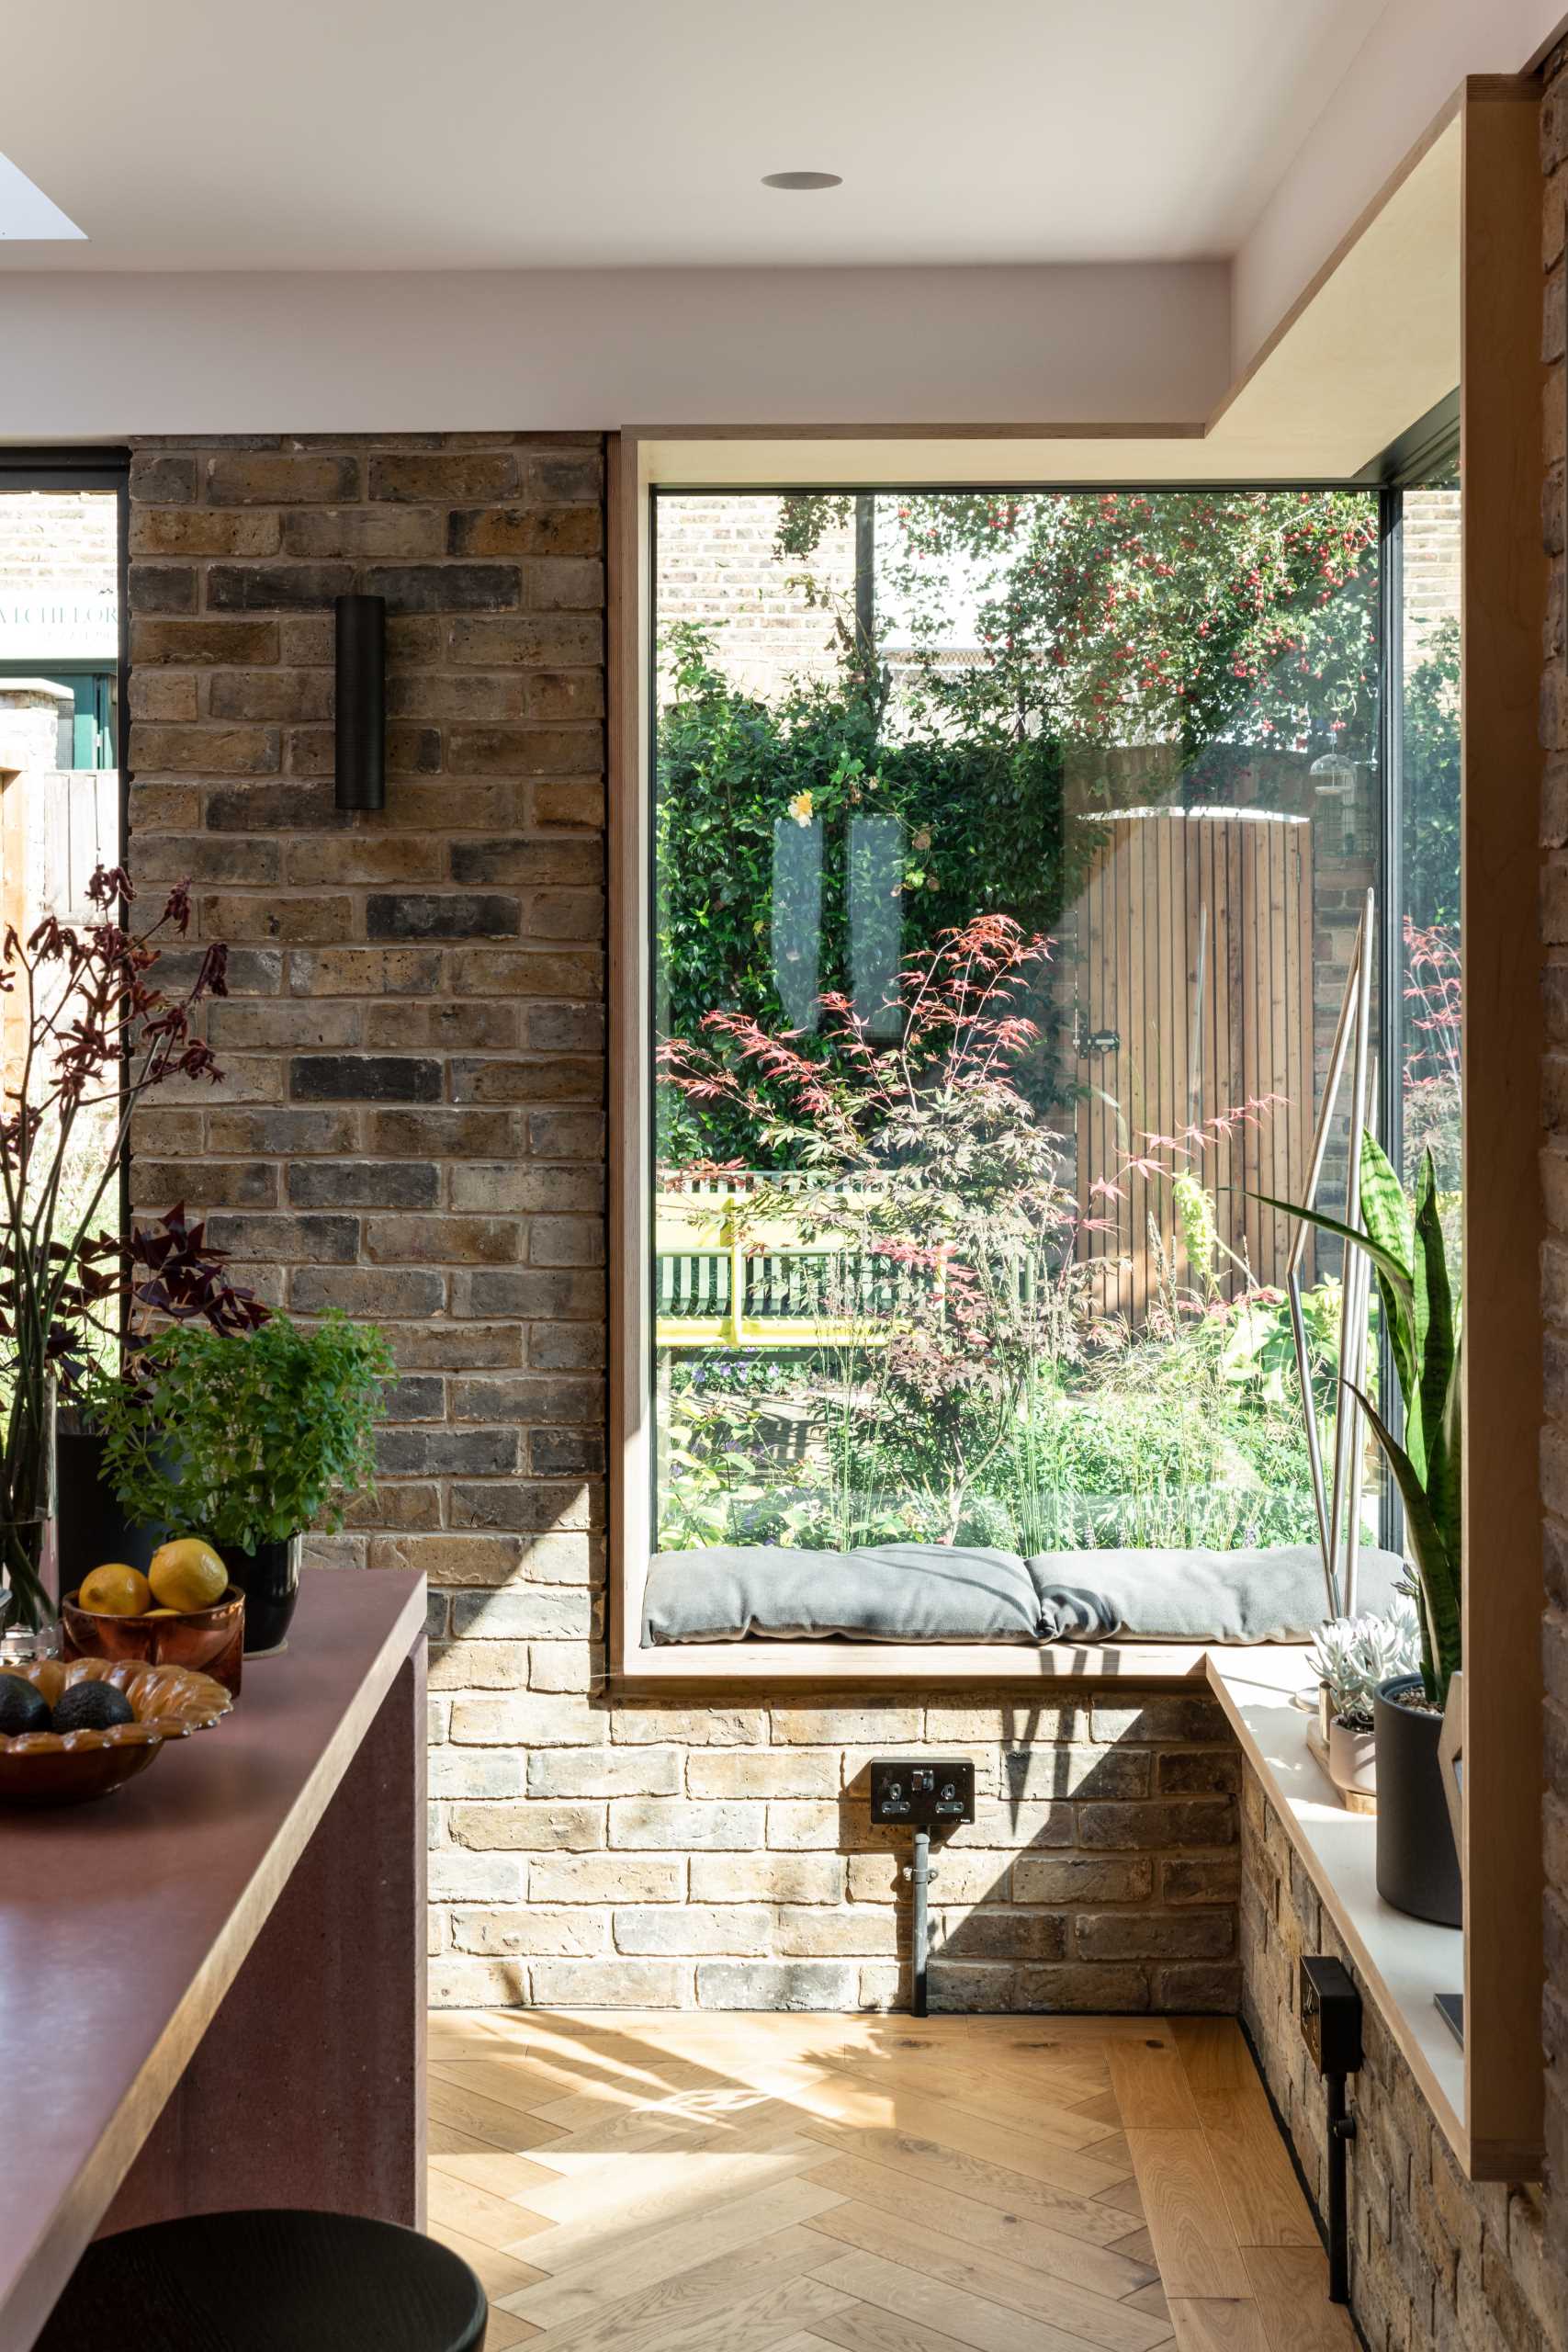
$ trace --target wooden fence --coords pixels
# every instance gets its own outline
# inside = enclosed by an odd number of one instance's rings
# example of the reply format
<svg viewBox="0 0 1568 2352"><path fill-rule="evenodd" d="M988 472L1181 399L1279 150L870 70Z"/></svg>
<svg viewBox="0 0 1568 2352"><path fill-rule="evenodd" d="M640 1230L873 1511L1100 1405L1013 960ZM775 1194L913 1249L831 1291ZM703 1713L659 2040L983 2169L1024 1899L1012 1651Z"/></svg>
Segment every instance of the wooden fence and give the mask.
<svg viewBox="0 0 1568 2352"><path fill-rule="evenodd" d="M1314 1104L1313 831L1308 819L1256 808L1156 808L1082 817L1100 835L1062 957L1063 982L1073 991L1077 1186L1096 1309L1142 1322L1159 1287L1161 1257L1182 1285L1200 1285L1200 1271L1185 1264L1170 1171L1190 1167L1212 1195L1221 1243L1215 1272L1227 1295L1246 1283L1282 1283L1292 1221L1255 1197L1301 1198ZM669 1174L655 1204L655 1316L660 1346L798 1348L876 1340L918 1282L882 1255L855 1254L854 1218L832 1231L818 1178L737 1172L707 1179ZM810 1215L789 1209L790 1191L813 1193ZM1159 1172L1129 1165L1140 1158L1159 1162Z"/></svg>
<svg viewBox="0 0 1568 2352"><path fill-rule="evenodd" d="M1078 1195L1092 1224L1080 1247L1095 1269L1100 1308L1140 1320L1159 1281L1152 1228L1184 1278L1170 1182L1127 1168L1154 1137L1175 1138L1216 1200L1219 1237L1260 1283L1282 1282L1291 1221L1252 1197L1301 1198L1313 1113L1313 831L1308 819L1259 809L1170 807L1083 817L1104 835L1078 905L1076 934ZM1223 1257L1227 1290L1242 1279ZM1212 1124L1231 1117L1228 1134ZM1168 1147L1154 1155L1171 1165Z"/></svg>

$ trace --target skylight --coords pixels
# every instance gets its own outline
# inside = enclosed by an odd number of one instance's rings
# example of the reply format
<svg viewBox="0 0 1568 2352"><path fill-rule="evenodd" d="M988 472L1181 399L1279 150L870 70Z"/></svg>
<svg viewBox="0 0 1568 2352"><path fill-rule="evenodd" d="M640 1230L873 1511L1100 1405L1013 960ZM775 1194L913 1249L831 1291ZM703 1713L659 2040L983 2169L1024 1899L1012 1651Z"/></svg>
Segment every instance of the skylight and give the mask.
<svg viewBox="0 0 1568 2352"><path fill-rule="evenodd" d="M85 234L6 156L0 153L0 242L84 239Z"/></svg>

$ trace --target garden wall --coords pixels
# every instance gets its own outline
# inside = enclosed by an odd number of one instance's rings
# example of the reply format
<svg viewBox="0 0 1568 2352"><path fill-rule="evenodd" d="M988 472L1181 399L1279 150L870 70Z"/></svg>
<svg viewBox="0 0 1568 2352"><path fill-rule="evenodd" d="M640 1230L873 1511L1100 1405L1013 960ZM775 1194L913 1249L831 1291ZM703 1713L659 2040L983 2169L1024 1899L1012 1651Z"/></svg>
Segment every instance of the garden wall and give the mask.
<svg viewBox="0 0 1568 2352"><path fill-rule="evenodd" d="M991 1694L950 1703L803 1695L785 1705L607 1703L604 1696L603 448L596 435L432 436L146 443L133 457L131 528L132 865L144 890L193 876L198 936L230 941L231 996L210 1015L226 1082L139 1117L132 1182L141 1212L186 1198L270 1300L305 1317L335 1306L389 1329L401 1367L376 1505L315 1556L352 1568L417 1566L432 1583L433 1984L436 2000L852 2007L897 2001L903 1925L896 1856L869 1828L863 1765L877 1747L958 1748L977 1758L982 1816L940 1861L936 2000L962 2007L1235 2007L1237 1755L1207 1699L1128 1694L1035 1706ZM389 787L385 814L345 818L332 808L332 596L353 586L389 597Z"/></svg>
<svg viewBox="0 0 1568 2352"><path fill-rule="evenodd" d="M69 587L91 596L107 595L112 602L117 583L117 503L102 492L7 492L0 493L0 626L9 606L36 600L38 590ZM6 650L0 634L0 656Z"/></svg>
<svg viewBox="0 0 1568 2352"><path fill-rule="evenodd" d="M844 612L852 614L855 595L855 534L853 522L829 522L811 560L792 565L773 552L773 537L782 499L758 496L741 507L727 493L660 501L658 525L660 628L696 621L713 631L716 662L739 691L777 702L795 679L831 676L838 669L832 611L808 603L803 587L790 582L807 572Z"/></svg>

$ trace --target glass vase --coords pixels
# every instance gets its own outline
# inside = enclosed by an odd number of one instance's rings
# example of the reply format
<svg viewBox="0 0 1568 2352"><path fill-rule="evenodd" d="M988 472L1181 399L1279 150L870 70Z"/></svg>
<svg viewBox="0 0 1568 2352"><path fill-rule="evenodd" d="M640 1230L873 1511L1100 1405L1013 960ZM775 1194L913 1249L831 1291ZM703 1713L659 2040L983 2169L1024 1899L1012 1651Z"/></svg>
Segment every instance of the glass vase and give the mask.
<svg viewBox="0 0 1568 2352"><path fill-rule="evenodd" d="M58 1489L56 1469L56 1383L51 1372L39 1383L19 1383L10 1408L5 1464L0 1464L0 1667L57 1656L60 1647Z"/></svg>

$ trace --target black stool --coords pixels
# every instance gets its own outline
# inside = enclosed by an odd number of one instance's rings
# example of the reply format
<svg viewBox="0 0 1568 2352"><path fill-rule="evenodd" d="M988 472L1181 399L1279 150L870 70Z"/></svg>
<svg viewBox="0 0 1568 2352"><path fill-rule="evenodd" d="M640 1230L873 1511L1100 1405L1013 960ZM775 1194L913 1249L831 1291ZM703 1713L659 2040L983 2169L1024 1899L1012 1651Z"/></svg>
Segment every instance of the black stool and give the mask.
<svg viewBox="0 0 1568 2352"><path fill-rule="evenodd" d="M175 2220L118 2233L89 2245L37 2343L34 2352L108 2352L118 2344L144 2352L481 2352L488 2319L488 2301L477 2277L456 2254L413 2231L375 2220L311 2211L277 2210L226 2212Z"/></svg>

